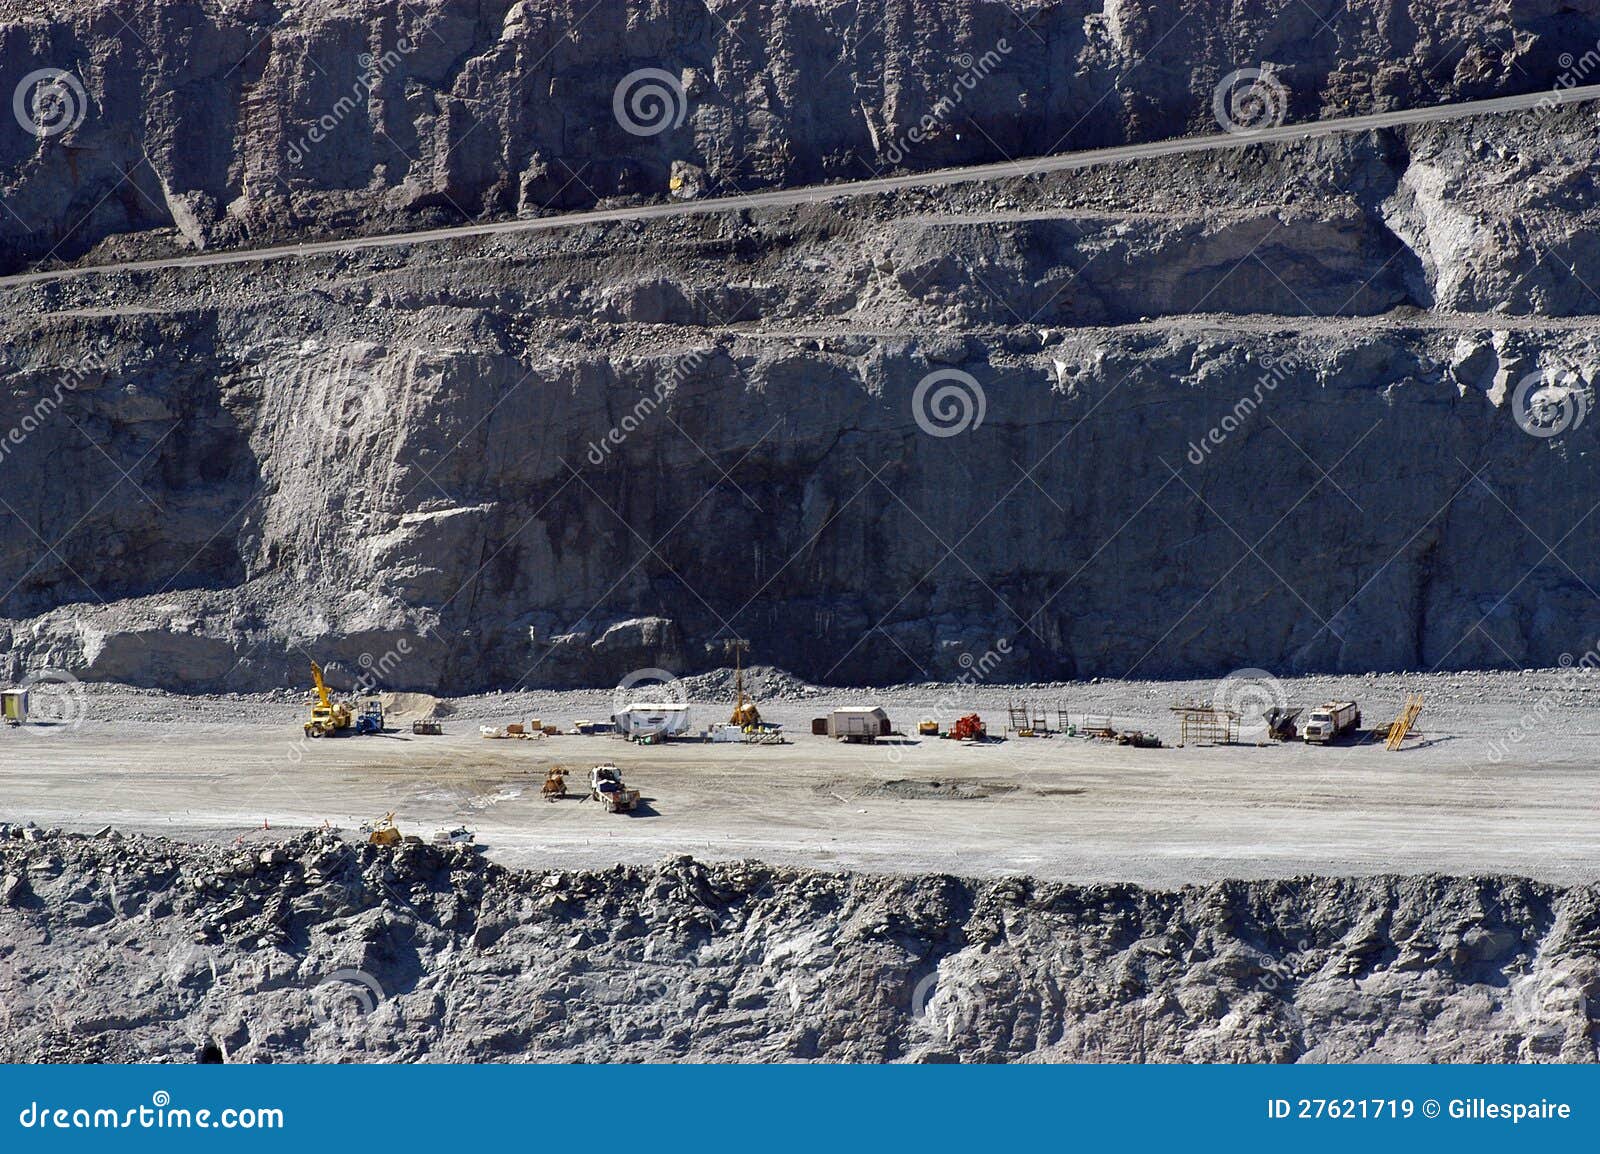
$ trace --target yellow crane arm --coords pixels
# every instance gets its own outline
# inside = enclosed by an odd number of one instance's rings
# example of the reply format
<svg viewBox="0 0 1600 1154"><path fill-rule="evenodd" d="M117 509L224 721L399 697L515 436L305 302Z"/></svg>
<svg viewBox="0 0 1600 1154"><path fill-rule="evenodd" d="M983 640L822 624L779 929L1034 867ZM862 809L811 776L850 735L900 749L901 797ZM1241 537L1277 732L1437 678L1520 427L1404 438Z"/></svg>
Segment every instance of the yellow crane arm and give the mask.
<svg viewBox="0 0 1600 1154"><path fill-rule="evenodd" d="M321 668L316 662L312 660L311 669L316 689L319 696L321 705L326 709L331 710L332 705L329 693L324 681Z"/></svg>

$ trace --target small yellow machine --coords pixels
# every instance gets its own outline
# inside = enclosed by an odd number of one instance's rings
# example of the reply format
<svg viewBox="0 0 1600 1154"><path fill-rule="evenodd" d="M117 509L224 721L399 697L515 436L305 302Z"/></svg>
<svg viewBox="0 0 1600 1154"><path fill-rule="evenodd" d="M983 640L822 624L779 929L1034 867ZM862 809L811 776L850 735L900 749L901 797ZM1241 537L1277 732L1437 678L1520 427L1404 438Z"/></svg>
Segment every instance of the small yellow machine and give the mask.
<svg viewBox="0 0 1600 1154"><path fill-rule="evenodd" d="M310 738L319 738L331 735L347 729L352 725L353 717L351 706L347 703L332 700L319 665L313 660L311 668L318 699L312 706L311 717L303 726L305 735Z"/></svg>
<svg viewBox="0 0 1600 1154"><path fill-rule="evenodd" d="M0 692L0 718L9 726L19 726L26 723L28 716L29 698L28 691L24 689L8 689Z"/></svg>
<svg viewBox="0 0 1600 1154"><path fill-rule="evenodd" d="M566 772L565 766L553 765L547 768L546 775L541 790L541 794L546 800L554 802L559 799L567 797Z"/></svg>
<svg viewBox="0 0 1600 1154"><path fill-rule="evenodd" d="M367 839L370 844L382 846L391 846L400 844L402 836L394 821L395 813L391 811L376 821L361 828L368 835Z"/></svg>

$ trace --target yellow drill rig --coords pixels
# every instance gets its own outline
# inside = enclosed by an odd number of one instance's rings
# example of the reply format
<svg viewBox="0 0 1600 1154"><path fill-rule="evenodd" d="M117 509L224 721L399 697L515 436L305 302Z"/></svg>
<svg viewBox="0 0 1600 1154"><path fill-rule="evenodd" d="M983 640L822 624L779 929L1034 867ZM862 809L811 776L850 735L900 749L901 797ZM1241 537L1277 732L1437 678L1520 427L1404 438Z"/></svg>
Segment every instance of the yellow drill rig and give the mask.
<svg viewBox="0 0 1600 1154"><path fill-rule="evenodd" d="M742 654L748 650L750 643L746 640L735 640L727 643L728 647L733 651L736 659L736 704L730 720L731 724L747 730L761 725L761 716L754 701L747 699L744 690L742 675Z"/></svg>
<svg viewBox="0 0 1600 1154"><path fill-rule="evenodd" d="M331 735L347 729L353 724L352 708L347 702L333 702L324 680L320 666L313 660L311 667L318 700L312 704L311 717L303 726L305 735L310 738L318 738Z"/></svg>

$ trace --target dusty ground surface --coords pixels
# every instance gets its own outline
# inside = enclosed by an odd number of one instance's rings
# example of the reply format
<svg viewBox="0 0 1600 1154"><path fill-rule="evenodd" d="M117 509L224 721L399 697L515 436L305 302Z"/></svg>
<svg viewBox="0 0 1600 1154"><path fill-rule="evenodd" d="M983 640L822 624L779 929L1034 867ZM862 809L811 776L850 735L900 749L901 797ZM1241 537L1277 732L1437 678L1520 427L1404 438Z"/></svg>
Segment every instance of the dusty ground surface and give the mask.
<svg viewBox="0 0 1600 1154"><path fill-rule="evenodd" d="M968 745L936 739L857 747L810 735L808 722L830 703L883 700L898 728L911 733L924 713L950 724L958 714L979 710L997 735L1005 730L1008 699L1101 716L1177 741L1171 702L1219 696L1216 683L1115 683L1028 687L912 686L859 695L809 687L778 674L758 674L766 716L785 725L792 743L776 747L682 743L646 748L609 738L565 736L535 741L484 741L478 725L535 718L567 728L578 717L608 717L612 695L535 693L459 699L444 705L443 737L413 737L402 717L385 737L305 741L298 730L304 706L285 697L193 698L100 686L88 687L71 725L0 732L0 819L89 831L101 826L225 842L255 830L355 825L392 809L404 830L424 835L462 822L475 830L490 859L510 866L580 868L651 864L672 853L818 868L1167 885L1210 880L1328 874L1499 872L1572 883L1600 878L1600 718L1589 673L1549 672L1291 680L1266 688L1298 704L1348 696L1362 702L1368 725L1388 722L1408 688L1426 693L1419 735L1396 754L1375 745L1259 745L1248 728L1240 745L1140 750L1062 736ZM614 760L647 800L637 815L608 815L592 802L541 800L545 767L565 764L577 780L603 760ZM689 682L697 727L724 719L723 675Z"/></svg>

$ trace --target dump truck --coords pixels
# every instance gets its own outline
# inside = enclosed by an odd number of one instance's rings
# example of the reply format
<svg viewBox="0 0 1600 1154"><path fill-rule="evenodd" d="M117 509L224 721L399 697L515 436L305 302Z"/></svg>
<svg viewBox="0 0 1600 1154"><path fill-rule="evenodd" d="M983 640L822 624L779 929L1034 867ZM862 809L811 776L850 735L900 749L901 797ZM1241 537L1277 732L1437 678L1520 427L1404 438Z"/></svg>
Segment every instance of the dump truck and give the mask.
<svg viewBox="0 0 1600 1154"><path fill-rule="evenodd" d="M1361 714L1356 703L1349 701L1332 701L1313 709L1302 727L1304 742L1322 744L1329 743L1341 736L1357 729L1361 723Z"/></svg>
<svg viewBox="0 0 1600 1154"><path fill-rule="evenodd" d="M607 763L594 767L591 771L591 797L604 805L608 812L616 813L632 811L640 799L640 791L626 788L623 782L620 771L614 764Z"/></svg>

